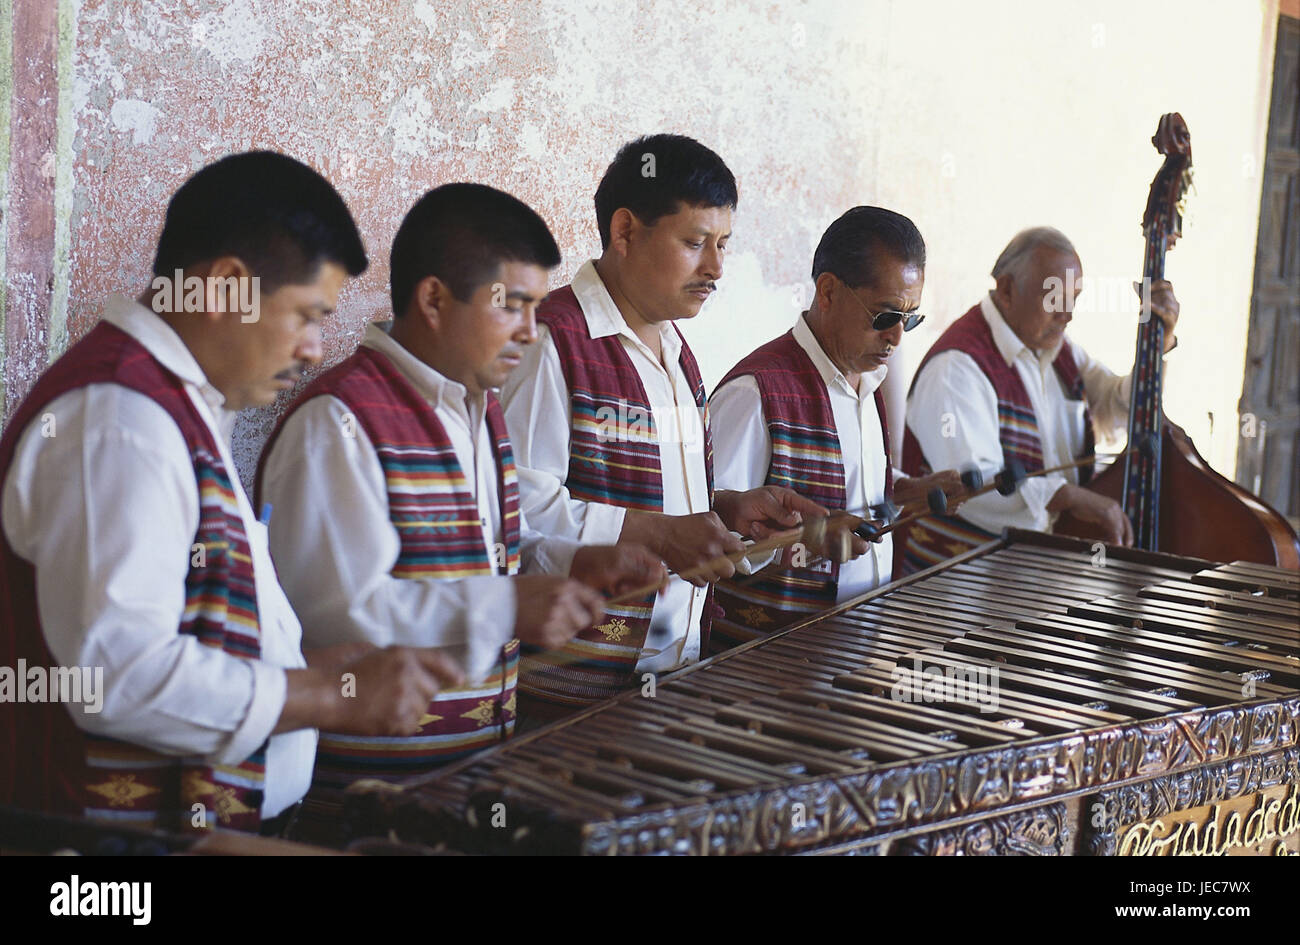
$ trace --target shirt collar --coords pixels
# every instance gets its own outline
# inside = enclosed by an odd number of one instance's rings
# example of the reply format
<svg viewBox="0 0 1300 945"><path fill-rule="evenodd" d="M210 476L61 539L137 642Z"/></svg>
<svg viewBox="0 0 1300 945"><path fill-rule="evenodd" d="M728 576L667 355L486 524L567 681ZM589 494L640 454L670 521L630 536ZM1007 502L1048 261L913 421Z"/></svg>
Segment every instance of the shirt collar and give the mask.
<svg viewBox="0 0 1300 945"><path fill-rule="evenodd" d="M209 384L202 369L178 334L157 314L137 301L121 295L115 295L107 301L103 319L125 332L138 342L162 365L185 382L201 387Z"/></svg>
<svg viewBox="0 0 1300 945"><path fill-rule="evenodd" d="M367 324L363 338L363 345L384 355L407 381L434 407L445 406L465 409L469 393L464 385L446 377L413 354L390 336L392 320L383 322Z"/></svg>
<svg viewBox="0 0 1300 945"><path fill-rule="evenodd" d="M582 310L592 340L617 335L625 337L654 360L653 355L641 340L629 326L596 269L595 260L588 260L576 271L571 284L571 288ZM664 322L659 325L663 364L675 364L680 357L681 339L671 322Z"/></svg>
<svg viewBox="0 0 1300 945"><path fill-rule="evenodd" d="M1006 321L989 293L981 300L980 309L991 330L995 344L1007 365L1012 366L1017 358L1023 353L1027 353L1032 358L1039 362L1040 366L1049 364L1054 361L1061 349L1061 343L1046 351L1037 352L1025 345Z"/></svg>
<svg viewBox="0 0 1300 945"><path fill-rule="evenodd" d="M888 371L888 364L882 365L873 371L862 373L858 390L854 391L843 374L825 352L809 326L804 311L797 320L793 330L793 337L809 356L828 388L838 383L847 391L860 398L871 395L882 385Z"/></svg>
<svg viewBox="0 0 1300 945"><path fill-rule="evenodd" d="M103 320L122 330L143 346L151 356L183 382L194 387L211 410L223 435L228 439L233 429L236 413L225 409L225 396L209 382L202 368L184 342L171 326L152 310L135 300L122 295L116 295L107 300Z"/></svg>

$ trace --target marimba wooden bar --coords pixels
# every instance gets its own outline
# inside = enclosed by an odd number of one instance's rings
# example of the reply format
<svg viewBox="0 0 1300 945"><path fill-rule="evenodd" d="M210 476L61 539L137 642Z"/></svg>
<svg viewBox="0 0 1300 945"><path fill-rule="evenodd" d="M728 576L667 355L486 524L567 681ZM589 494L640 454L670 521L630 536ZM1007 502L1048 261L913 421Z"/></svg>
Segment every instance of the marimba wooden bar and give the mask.
<svg viewBox="0 0 1300 945"><path fill-rule="evenodd" d="M1214 562L1112 548L1037 533L1009 531L1002 539L780 632L663 679L430 776L398 784L359 782L349 790L344 814L350 836L385 835L409 843L483 853L671 854L1061 855L1290 854L1300 852L1300 574L1253 564Z"/></svg>

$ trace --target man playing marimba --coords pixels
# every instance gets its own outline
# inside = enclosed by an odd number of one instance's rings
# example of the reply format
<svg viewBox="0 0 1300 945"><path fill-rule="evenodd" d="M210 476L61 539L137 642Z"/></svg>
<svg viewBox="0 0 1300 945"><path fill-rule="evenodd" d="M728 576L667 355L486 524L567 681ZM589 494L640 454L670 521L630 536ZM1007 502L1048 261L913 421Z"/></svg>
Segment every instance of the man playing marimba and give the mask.
<svg viewBox="0 0 1300 945"><path fill-rule="evenodd" d="M231 459L228 437L237 410L271 403L304 367L321 359L320 321L333 309L342 282L368 264L360 237L341 196L315 171L281 154L261 152L230 156L198 172L171 198L157 249L152 293L110 301L105 318L46 371L16 412L0 444L4 528L0 562L0 665L94 670L103 677L96 707L57 703L60 693L4 706L0 714L0 804L171 830L214 827L279 832L309 785L318 727L364 735L410 732L441 682L457 684L461 674L443 655L425 650L352 646L308 653L304 663L300 625L275 578L263 528L252 512ZM340 679L355 679L355 698L345 698Z"/></svg>
<svg viewBox="0 0 1300 945"><path fill-rule="evenodd" d="M449 184L428 192L408 213L394 239L391 260L392 322L369 325L359 350L308 386L269 441L259 473L259 499L271 504L271 551L289 597L305 622L308 639L330 644L354 641L400 642L441 647L465 667L470 684L438 693L415 736L381 739L322 732L315 783L337 789L364 775L394 775L430 769L507 738L514 728L519 641L544 649L557 646L603 617L602 599L593 586L613 592L623 578L633 587L663 578L662 565L645 549L631 546L579 548L578 542L538 535L520 513L516 473L509 439L494 392L536 337L534 314L560 253L543 220L520 200L479 184ZM552 574L514 576L523 566Z"/></svg>
<svg viewBox="0 0 1300 945"><path fill-rule="evenodd" d="M538 310L539 340L503 387L502 400L518 458L525 513L544 531L599 541L629 540L645 544L676 572L703 566L690 581L674 576L660 595L610 609L606 621L569 644L561 665L541 666L521 679L521 715L553 716L643 682L644 674L666 672L697 660L710 623L705 582L734 574L731 563L706 564L721 554L744 550L734 531L757 536L764 521L785 526L825 511L789 491L774 487L714 496L704 391L696 360L672 321L695 316L720 279L737 193L733 175L718 155L689 137L661 134L638 139L622 147L605 173L594 198L603 254L579 268L571 284L551 293Z"/></svg>
<svg viewBox="0 0 1300 945"><path fill-rule="evenodd" d="M1064 338L1078 293L1082 290L1082 268L1076 249L1062 233L1048 226L1022 230L1010 241L993 266L994 289L941 335L921 362L908 397L902 468L913 475L933 467L972 462L987 472L1015 458L1030 472L1093 456L1095 431L1112 437L1124 429L1130 396L1131 376L1120 377ZM1006 526L1048 531L1059 514L1067 510L1080 520L1100 526L1112 544L1131 544L1133 528L1117 502L1081 487L1092 470L1087 467L1028 478L1008 497L993 491L963 504L959 514L917 521L902 541L901 570L904 574L925 568L995 537ZM1165 351L1172 350L1179 307L1170 284L1162 279L1151 284L1150 310L1166 324Z"/></svg>
<svg viewBox="0 0 1300 945"><path fill-rule="evenodd" d="M816 296L791 331L753 351L727 374L709 400L718 458L717 488L743 490L762 484L785 485L828 508L854 511L865 519L888 499L904 505L937 486L959 492L960 480L954 472L893 482L884 403L880 391L891 355L908 331L924 319L917 312L924 282L925 244L911 219L878 207L855 207L831 224L820 241L811 264ZM854 535L848 561L834 561L798 544L779 553L776 560L750 579L722 581L716 595L724 613L713 622L712 645L715 652L780 628L795 620L861 594L891 579L892 541L889 535L872 544Z"/></svg>

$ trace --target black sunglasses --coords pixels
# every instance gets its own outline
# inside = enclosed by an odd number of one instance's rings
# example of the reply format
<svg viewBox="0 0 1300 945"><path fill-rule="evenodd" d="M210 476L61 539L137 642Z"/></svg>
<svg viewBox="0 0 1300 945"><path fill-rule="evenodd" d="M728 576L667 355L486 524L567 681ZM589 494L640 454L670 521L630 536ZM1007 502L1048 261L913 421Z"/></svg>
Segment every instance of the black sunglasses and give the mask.
<svg viewBox="0 0 1300 945"><path fill-rule="evenodd" d="M877 313L872 313L852 289L845 284L849 291L872 319L871 327L876 331L885 331L890 329L901 321L905 332L909 332L923 322L926 316L917 312L884 311Z"/></svg>

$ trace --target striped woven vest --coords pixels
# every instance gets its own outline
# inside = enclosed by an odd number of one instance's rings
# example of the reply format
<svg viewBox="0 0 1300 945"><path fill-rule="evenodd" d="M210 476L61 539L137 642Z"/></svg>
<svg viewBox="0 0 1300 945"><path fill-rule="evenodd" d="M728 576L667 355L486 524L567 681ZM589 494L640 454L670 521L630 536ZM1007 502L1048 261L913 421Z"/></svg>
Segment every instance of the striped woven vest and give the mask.
<svg viewBox="0 0 1300 945"><path fill-rule="evenodd" d="M846 509L845 473L841 447L828 392L823 378L791 331L757 349L733 368L718 386L745 375L753 376L758 386L771 441L771 456L764 484L787 487L830 509ZM839 566L834 562L798 567L784 554L753 577L719 582L716 599L723 613L714 619L710 649L715 653L785 627L802 616L831 607L837 599ZM881 391L877 388L874 398L885 444L886 496L893 492L887 420Z"/></svg>
<svg viewBox="0 0 1300 945"><path fill-rule="evenodd" d="M997 347L991 329L978 304L953 323L932 346L918 368L911 385L932 358L943 351L958 350L971 356L994 388L997 399L1000 441L1005 462L1017 458L1028 472L1043 469L1042 443L1029 395L1015 367L1008 365ZM896 543L895 571L901 576L922 570L997 537L960 517L960 512L952 516L934 516L917 521ZM1068 341L1064 341L1053 366L1069 400L1085 400L1085 456L1093 456L1094 446L1091 422L1086 409L1085 389ZM933 471L909 425L904 431L903 469L910 475L923 475ZM1080 473L1080 481L1086 483L1092 470L1086 466Z"/></svg>
<svg viewBox="0 0 1300 945"><path fill-rule="evenodd" d="M617 335L592 340L583 311L569 286L551 292L538 309L537 320L548 327L558 352L570 398L570 457L565 484L572 498L652 512L662 511L662 477L659 456L659 426L637 372ZM527 647L533 665L521 679L520 688L534 700L560 707L580 706L606 698L629 687L652 620L654 594L639 601L609 608L604 624L583 632L554 654L563 665L547 665L548 655ZM695 358L682 337L679 365L692 389L704 435L706 478L712 505L712 445L708 430L704 386ZM712 602L706 599L701 626L702 650L707 640ZM618 434L610 435L611 426L617 426Z"/></svg>
<svg viewBox="0 0 1300 945"><path fill-rule="evenodd" d="M260 824L265 772L265 745L238 766L208 766L202 759L167 756L130 743L85 734L72 722L77 706L29 702L5 705L0 713L0 804L169 830L208 828L256 830ZM179 428L192 459L199 505L199 520L186 583L185 609L177 631L197 637L202 644L251 661L260 658L260 634L252 557L230 474L221 462L219 449L180 380L153 358L144 347L116 326L102 321L45 372L13 417L0 444L0 483L4 482L21 434L60 395L92 384L114 383L148 396L165 409ZM41 627L36 598L36 575L33 565L18 556L1 534L0 574L0 665L55 666Z"/></svg>
<svg viewBox="0 0 1300 945"><path fill-rule="evenodd" d="M500 406L493 393L487 393L486 420L497 467L504 556L494 554L484 544L478 506L443 425L427 401L384 355L364 346L315 380L286 412L263 453L263 464L285 419L307 400L329 395L345 403L373 445L385 478L390 519L400 538L400 554L390 573L398 578L444 580L494 574L515 574L519 568L520 518L516 469ZM511 640L486 679L437 693L421 721L420 733L406 737L356 736L321 732L313 784L338 789L361 777L394 777L431 770L506 739L514 732L519 642Z"/></svg>

